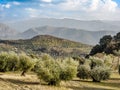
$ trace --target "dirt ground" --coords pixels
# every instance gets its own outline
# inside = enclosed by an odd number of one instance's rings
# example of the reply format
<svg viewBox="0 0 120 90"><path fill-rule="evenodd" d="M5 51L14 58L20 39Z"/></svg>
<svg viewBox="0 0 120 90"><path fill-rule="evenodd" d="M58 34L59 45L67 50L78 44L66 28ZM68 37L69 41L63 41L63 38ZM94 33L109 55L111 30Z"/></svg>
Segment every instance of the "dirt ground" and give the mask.
<svg viewBox="0 0 120 90"><path fill-rule="evenodd" d="M71 81L65 82L61 82L61 85L59 86L49 86L42 83L40 83L40 81L35 74L28 74L24 77L21 77L20 74L16 73L0 73L0 90L120 90L119 87L120 89L120 76L117 74L113 74L110 79L110 80L100 82L102 83L97 83L93 82L90 80L81 80L77 78Z"/></svg>

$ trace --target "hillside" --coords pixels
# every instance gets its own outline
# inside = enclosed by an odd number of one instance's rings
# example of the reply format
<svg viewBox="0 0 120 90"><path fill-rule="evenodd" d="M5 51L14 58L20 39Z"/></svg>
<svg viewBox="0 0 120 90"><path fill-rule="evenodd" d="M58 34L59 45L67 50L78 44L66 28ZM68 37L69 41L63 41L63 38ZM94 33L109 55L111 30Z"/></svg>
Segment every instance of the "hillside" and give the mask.
<svg viewBox="0 0 120 90"><path fill-rule="evenodd" d="M9 48L8 50L13 50L18 52L23 51L29 53L35 53L39 54L44 53L48 53L52 55L53 56L63 56L78 55L83 55L89 53L89 52L91 48L91 46L77 42L72 41L68 40L55 37L48 35L38 35L40 36L36 36L30 39L22 40L23 39L19 40L0 40L0 45L4 44L4 46L7 46L5 47L1 47L1 50L5 50L5 49L6 47Z"/></svg>
<svg viewBox="0 0 120 90"><path fill-rule="evenodd" d="M97 43L101 37L108 34L113 35L117 32L113 31L87 31L80 29L70 28L60 27L45 26L41 27L31 28L24 32L18 35L20 37L18 38L28 39L33 37L37 35L50 35L66 39L78 42L87 43L85 44L90 44L92 45Z"/></svg>

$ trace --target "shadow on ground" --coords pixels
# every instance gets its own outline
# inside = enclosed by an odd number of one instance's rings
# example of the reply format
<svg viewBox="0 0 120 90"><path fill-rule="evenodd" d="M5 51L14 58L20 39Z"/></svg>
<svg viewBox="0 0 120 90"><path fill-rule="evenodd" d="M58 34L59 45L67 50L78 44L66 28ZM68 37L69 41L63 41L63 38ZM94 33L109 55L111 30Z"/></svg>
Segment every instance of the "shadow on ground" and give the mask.
<svg viewBox="0 0 120 90"><path fill-rule="evenodd" d="M37 82L33 82L27 81L22 80L24 81L20 80L12 79L6 79L0 78L0 80L1 80L13 83L14 84L21 84L25 85L23 84L28 85L37 85L41 83Z"/></svg>

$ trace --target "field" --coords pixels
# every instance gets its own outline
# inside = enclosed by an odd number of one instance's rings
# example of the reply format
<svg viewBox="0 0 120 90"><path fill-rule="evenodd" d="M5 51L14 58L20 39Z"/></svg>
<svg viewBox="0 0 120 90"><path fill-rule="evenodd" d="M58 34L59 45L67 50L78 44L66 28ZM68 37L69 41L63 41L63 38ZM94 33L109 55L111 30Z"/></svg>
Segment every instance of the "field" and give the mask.
<svg viewBox="0 0 120 90"><path fill-rule="evenodd" d="M74 80L66 82L62 82L60 86L48 86L44 83L40 83L39 79L37 79L36 75L33 73L29 73L25 76L27 77L24 77L20 76L20 73L13 73L9 72L11 73L0 73L0 90L119 90L120 86L120 76L116 73L117 74L112 74L110 79L107 81L102 81L101 83L97 83L93 82L90 80L81 80L77 78L74 79Z"/></svg>

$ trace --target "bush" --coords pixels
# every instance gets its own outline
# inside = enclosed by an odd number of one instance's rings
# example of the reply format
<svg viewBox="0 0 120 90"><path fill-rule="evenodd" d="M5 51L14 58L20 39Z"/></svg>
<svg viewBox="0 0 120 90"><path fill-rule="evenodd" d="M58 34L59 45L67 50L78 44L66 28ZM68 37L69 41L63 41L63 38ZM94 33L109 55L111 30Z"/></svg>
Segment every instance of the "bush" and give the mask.
<svg viewBox="0 0 120 90"><path fill-rule="evenodd" d="M63 60L64 61L60 63L59 61L59 63L61 68L60 79L62 80L66 80L64 81L72 80L75 76L76 78L77 71L78 61L76 61L70 58L65 58L67 59Z"/></svg>
<svg viewBox="0 0 120 90"><path fill-rule="evenodd" d="M46 54L44 55L43 55L41 59L36 63L35 68L36 71L35 71L37 74L38 78L43 80L44 81L48 83L48 85L59 85L60 81L60 77L59 79L60 73L60 72L59 68L60 70L59 66L58 66L53 58Z"/></svg>
<svg viewBox="0 0 120 90"><path fill-rule="evenodd" d="M91 63L90 66L92 70L95 66L96 67L103 66L104 64L101 60L93 58L89 59L91 60Z"/></svg>
<svg viewBox="0 0 120 90"><path fill-rule="evenodd" d="M0 72L5 72L5 70L6 72L5 67L7 63L7 60L8 54L4 52L3 52L1 53L0 54Z"/></svg>
<svg viewBox="0 0 120 90"><path fill-rule="evenodd" d="M34 67L34 63L30 57L25 54L20 54L19 57L19 69L22 71L21 76L25 76L25 73L30 70Z"/></svg>
<svg viewBox="0 0 120 90"><path fill-rule="evenodd" d="M6 60L6 64L4 69L6 70L4 71L16 71L19 64L19 59L17 54L13 52L8 52L10 53L6 53L7 57Z"/></svg>
<svg viewBox="0 0 120 90"><path fill-rule="evenodd" d="M73 79L74 76L76 76L77 70L77 66L75 62L71 59L67 59L60 61L62 60L57 61L53 59L53 58L48 55L46 55L46 54L42 56L40 60L36 63L35 67L35 71L37 74L39 79L43 80L44 81L49 85L59 85L61 81L61 80L65 80L65 81Z"/></svg>
<svg viewBox="0 0 120 90"><path fill-rule="evenodd" d="M104 67L98 66L100 67L95 67L95 68L91 70L91 77L93 80L93 82L100 82L101 80L105 80L109 79L110 75L110 73L109 69L108 69Z"/></svg>
<svg viewBox="0 0 120 90"><path fill-rule="evenodd" d="M9 53L5 52L1 52L3 53L0 53L0 72L15 71L21 70L22 72L22 74L20 74L25 76L25 74L27 71L32 69L34 65L34 63L30 57L25 54L19 54L19 55L13 52L7 52Z"/></svg>
<svg viewBox="0 0 120 90"><path fill-rule="evenodd" d="M90 66L86 65L80 65L78 66L78 70L77 77L79 77L81 79L86 79L90 78Z"/></svg>
<svg viewBox="0 0 120 90"><path fill-rule="evenodd" d="M0 53L0 71L2 72L11 71L15 71L18 65L18 61L19 63L18 58L17 54L16 54L13 52L5 53L7 52L4 52Z"/></svg>

